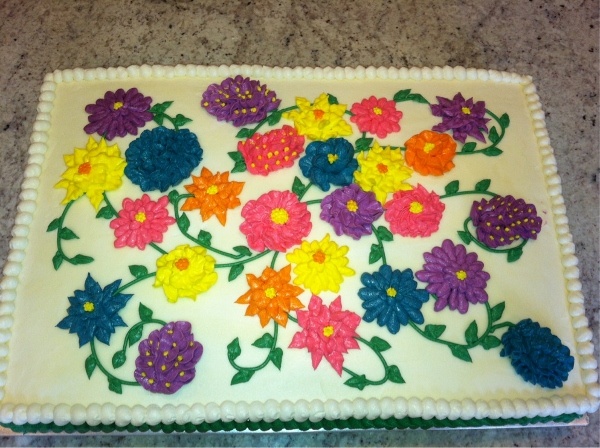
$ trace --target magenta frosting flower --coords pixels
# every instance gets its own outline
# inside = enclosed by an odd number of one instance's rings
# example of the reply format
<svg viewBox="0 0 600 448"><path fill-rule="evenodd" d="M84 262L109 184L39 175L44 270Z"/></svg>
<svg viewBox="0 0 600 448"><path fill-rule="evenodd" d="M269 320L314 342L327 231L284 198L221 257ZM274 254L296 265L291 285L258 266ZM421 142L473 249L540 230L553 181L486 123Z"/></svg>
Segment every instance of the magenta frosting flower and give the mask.
<svg viewBox="0 0 600 448"><path fill-rule="evenodd" d="M411 190L394 192L393 198L385 204L385 218L390 224L390 232L409 237L425 237L429 236L438 230L445 206L440 200L438 195L434 192L430 192L420 185Z"/></svg>
<svg viewBox="0 0 600 448"><path fill-rule="evenodd" d="M424 253L425 263L422 270L416 272L415 277L419 280L428 284L426 288L428 292L437 296L437 300L434 307L435 311L439 311L448 306L452 310L458 310L462 315L468 311L469 304L484 303L488 301L488 296L485 290L490 276L487 272L483 271L484 264L478 258L476 253L467 253L465 246L461 244L455 245L451 240L445 239L440 247L434 247L431 252Z"/></svg>
<svg viewBox="0 0 600 448"><path fill-rule="evenodd" d="M194 340L190 322L181 321L168 323L160 329L152 331L147 339L143 340L138 346L139 355L135 362L136 368L134 374L135 380L147 390L155 393L172 394L176 392L183 386L193 380L196 372L195 367L204 352L202 344Z"/></svg>
<svg viewBox="0 0 600 448"><path fill-rule="evenodd" d="M494 248L510 244L522 238L527 239L536 239L542 225L542 220L537 214L535 206L527 203L522 199L516 199L509 195L505 197L497 196L488 201L484 198L480 201L474 201L470 213L470 217L476 229L478 239L489 247Z"/></svg>
<svg viewBox="0 0 600 448"><path fill-rule="evenodd" d="M240 226L241 232L245 234L250 247L256 251L262 252L266 249L284 252L291 247L299 244L310 232L312 227L311 216L306 204L299 201L297 196L289 191L271 191L262 195L256 200L251 200L246 203L241 212L242 216L245 220Z"/></svg>
<svg viewBox="0 0 600 448"><path fill-rule="evenodd" d="M97 133L108 140L112 140L116 136L123 137L128 134L137 135L138 129L153 119L153 114L149 111L152 101L152 97L146 97L135 88L131 88L126 93L123 89L119 89L114 92L109 91L105 93L104 98L98 99L95 104L89 104L85 107L85 111L90 114L88 118L89 123L84 127L84 131L88 134Z"/></svg>
<svg viewBox="0 0 600 448"><path fill-rule="evenodd" d="M261 121L266 117L267 113L278 108L281 100L276 98L276 94L258 81L238 75L234 78L227 78L219 84L211 84L203 94L201 104L206 111L216 117L218 121L230 121L237 127Z"/></svg>
<svg viewBox="0 0 600 448"><path fill-rule="evenodd" d="M167 230L169 225L175 223L175 219L169 215L166 207L169 201L167 196L163 196L157 201L152 201L147 194L144 194L141 199L132 200L128 198L123 199L122 210L118 212L118 217L114 219L110 222L110 227L114 230L115 238L114 247L121 248L126 246L133 247L137 247L141 250L144 250L147 244L156 242L160 243L163 239L163 235Z"/></svg>
<svg viewBox="0 0 600 448"><path fill-rule="evenodd" d="M452 100L438 96L437 99L439 103L430 105L433 116L442 117L442 123L434 126L432 130L438 132L444 132L452 130L454 139L464 144L468 135L480 141L485 142L485 138L482 131L488 132L488 128L486 123L491 120L484 118L486 111L484 101L473 102L473 98L465 100L461 93L457 93Z"/></svg>
<svg viewBox="0 0 600 448"><path fill-rule="evenodd" d="M353 312L342 310L341 297L339 296L328 306L324 305L320 297L313 295L308 306L308 311L298 310L297 315L298 323L303 330L294 335L289 348L307 348L311 354L313 370L317 368L324 356L337 373L341 376L344 362L344 355L350 349L360 349L355 338L359 335L355 331L361 320L360 316Z"/></svg>
<svg viewBox="0 0 600 448"><path fill-rule="evenodd" d="M336 234L339 235L345 234L357 240L363 236L372 234L372 223L378 219L383 213L383 206L377 201L374 192L365 192L357 184L353 184L336 190L324 198L321 203L321 218L332 225Z"/></svg>
<svg viewBox="0 0 600 448"><path fill-rule="evenodd" d="M351 111L353 115L349 120L356 124L361 132L368 132L375 135L380 138L384 138L391 133L400 131L400 127L399 122L403 115L401 111L396 110L396 104L393 100L389 100L385 98L377 98L372 95L369 99L364 99L360 102L352 105Z"/></svg>

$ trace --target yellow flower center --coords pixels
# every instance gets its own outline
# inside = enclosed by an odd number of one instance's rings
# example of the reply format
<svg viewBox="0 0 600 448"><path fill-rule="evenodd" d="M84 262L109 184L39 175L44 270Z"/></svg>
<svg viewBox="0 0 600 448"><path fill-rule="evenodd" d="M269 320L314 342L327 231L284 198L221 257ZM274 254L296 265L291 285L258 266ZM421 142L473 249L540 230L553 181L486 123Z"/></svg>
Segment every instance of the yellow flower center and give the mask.
<svg viewBox="0 0 600 448"><path fill-rule="evenodd" d="M270 216L272 221L276 224L282 225L287 223L289 219L289 215L287 211L285 209L281 208L277 208L273 209Z"/></svg>
<svg viewBox="0 0 600 448"><path fill-rule="evenodd" d="M461 110L463 114L468 115L472 114L471 113L471 111L468 107L464 106Z"/></svg>
<svg viewBox="0 0 600 448"><path fill-rule="evenodd" d="M84 302L83 308L85 312L93 312L95 308L93 302L86 302L85 304Z"/></svg>
<svg viewBox="0 0 600 448"><path fill-rule="evenodd" d="M319 109L314 109L313 112L315 120L321 120L323 117L325 113L324 111Z"/></svg>
<svg viewBox="0 0 600 448"><path fill-rule="evenodd" d="M182 271L186 270L189 266L189 260L186 258L181 258L174 263L175 267L180 271Z"/></svg>
<svg viewBox="0 0 600 448"><path fill-rule="evenodd" d="M206 191L207 194L211 195L215 195L219 191L218 186L214 185L211 185Z"/></svg>
<svg viewBox="0 0 600 448"><path fill-rule="evenodd" d="M322 331L324 336L329 338L330 337L334 334L334 327L331 325L327 325L329 326L325 326Z"/></svg>
<svg viewBox="0 0 600 448"><path fill-rule="evenodd" d="M327 155L328 161L331 165L332 164L337 160L338 160L339 156L335 154L329 154Z"/></svg>
<svg viewBox="0 0 600 448"><path fill-rule="evenodd" d="M414 214L418 214L422 212L424 208L422 203L421 203L417 201L413 201L410 205L409 211Z"/></svg>
<svg viewBox="0 0 600 448"><path fill-rule="evenodd" d="M456 276L459 280L463 281L467 278L467 274L464 270L460 270L456 272Z"/></svg>
<svg viewBox="0 0 600 448"><path fill-rule="evenodd" d="M124 105L124 103L119 101L118 101L114 103L113 108L114 110L118 110L122 108Z"/></svg>
<svg viewBox="0 0 600 448"><path fill-rule="evenodd" d="M273 287L269 287L264 291L267 298L272 299L276 297L277 296L277 292L275 288Z"/></svg>
<svg viewBox="0 0 600 448"><path fill-rule="evenodd" d="M313 261L315 261L317 263L322 264L324 263L326 259L326 255L320 250L319 250L313 254Z"/></svg>
<svg viewBox="0 0 600 448"><path fill-rule="evenodd" d="M435 144L429 142L425 144L423 148L423 151L428 154L430 152L435 148Z"/></svg>
<svg viewBox="0 0 600 448"><path fill-rule="evenodd" d="M348 201L346 205L347 209L351 212L355 212L358 210L358 206L357 202L351 199L351 200Z"/></svg>
<svg viewBox="0 0 600 448"><path fill-rule="evenodd" d="M382 109L378 107L374 107L373 110L374 114L377 115L381 115L382 113Z"/></svg>
<svg viewBox="0 0 600 448"><path fill-rule="evenodd" d="M146 218L146 214L145 213L141 211L142 212L138 212L135 216L135 220L140 223L141 223L145 222Z"/></svg>
<svg viewBox="0 0 600 448"><path fill-rule="evenodd" d="M380 173L384 174L388 172L388 166L382 163L378 163L376 167Z"/></svg>
<svg viewBox="0 0 600 448"><path fill-rule="evenodd" d="M397 295L397 292L395 288L391 287L389 287L386 291L386 292L388 296L393 298L394 297Z"/></svg>
<svg viewBox="0 0 600 448"><path fill-rule="evenodd" d="M85 162L78 167L78 174L89 174L91 170L91 163L89 162Z"/></svg>

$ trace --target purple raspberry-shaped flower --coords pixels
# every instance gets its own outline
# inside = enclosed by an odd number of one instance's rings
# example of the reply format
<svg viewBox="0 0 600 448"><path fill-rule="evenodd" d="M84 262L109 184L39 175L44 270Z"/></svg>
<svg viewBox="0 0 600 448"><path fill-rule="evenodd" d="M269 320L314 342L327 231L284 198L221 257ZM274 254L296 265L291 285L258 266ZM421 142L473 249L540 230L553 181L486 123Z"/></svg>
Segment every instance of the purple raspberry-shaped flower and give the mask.
<svg viewBox="0 0 600 448"><path fill-rule="evenodd" d="M218 121L229 121L238 127L263 120L269 112L278 108L281 100L276 98L276 94L258 81L238 75L234 78L227 78L219 84L211 84L203 94L201 105L207 112L216 117Z"/></svg>
<svg viewBox="0 0 600 448"><path fill-rule="evenodd" d="M442 123L434 126L432 130L438 132L444 132L452 130L454 139L464 144L468 135L480 141L485 142L485 138L482 131L488 132L488 128L486 123L491 120L484 118L486 111L484 101L473 102L473 98L465 100L461 93L457 93L452 100L438 96L437 99L439 103L430 105L433 116L442 117Z"/></svg>
<svg viewBox="0 0 600 448"><path fill-rule="evenodd" d="M483 271L484 264L478 258L476 253L467 253L465 246L461 244L457 245L447 238L440 247L434 247L431 252L424 253L425 263L422 270L418 271L415 275L418 280L428 283L426 290L438 297L434 307L435 311L440 311L447 306L452 310L458 310L462 315L468 311L469 304L484 303L488 301L488 296L485 290L490 276L487 272Z"/></svg>
<svg viewBox="0 0 600 448"><path fill-rule="evenodd" d="M527 203L522 199L516 199L509 195L505 197L497 196L489 200L483 199L479 202L474 201L470 213L470 217L476 229L478 239L489 247L494 248L510 244L519 239L536 239L541 229L542 220L537 214L535 206Z"/></svg>
<svg viewBox="0 0 600 448"><path fill-rule="evenodd" d="M503 346L499 356L510 358L511 364L519 375L528 382L549 388L562 387L574 365L574 359L570 354L569 348L562 344L561 340L548 329L529 319L525 319L508 329L501 339Z"/></svg>
<svg viewBox="0 0 600 448"><path fill-rule="evenodd" d="M324 198L321 203L321 219L329 223L333 226L335 232L338 236L344 234L349 236L356 240L360 239L363 235L370 235L372 232L372 223L378 219L383 213L383 206L377 201L374 192L365 192L357 184L353 184L336 190Z"/></svg>
<svg viewBox="0 0 600 448"><path fill-rule="evenodd" d="M202 356L203 350L202 344L194 340L194 336L191 332L191 323L183 321L169 323L160 329L152 331L147 339L143 340L138 346L139 355L135 362L136 368L134 375L137 382L150 392L168 394L173 394L186 384L192 381L195 376L195 366Z"/></svg>
<svg viewBox="0 0 600 448"><path fill-rule="evenodd" d="M137 135L139 127L143 127L145 123L153 119L153 114L149 111L152 101L152 97L146 97L135 88L131 88L126 93L122 88L114 92L109 91L105 93L104 98L98 99L95 104L89 104L85 107L85 111L89 114L88 119L89 123L84 127L84 131L89 134L97 133L108 140L112 140L116 136L123 137L128 134Z"/></svg>

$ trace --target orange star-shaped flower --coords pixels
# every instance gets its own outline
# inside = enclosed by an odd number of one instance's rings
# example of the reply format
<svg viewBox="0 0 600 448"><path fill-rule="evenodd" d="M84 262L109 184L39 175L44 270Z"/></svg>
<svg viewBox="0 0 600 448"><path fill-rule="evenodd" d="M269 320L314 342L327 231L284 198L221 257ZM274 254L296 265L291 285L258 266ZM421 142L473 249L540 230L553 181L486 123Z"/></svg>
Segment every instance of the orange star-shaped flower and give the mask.
<svg viewBox="0 0 600 448"><path fill-rule="evenodd" d="M288 312L304 308L304 306L297 297L304 290L290 283L291 277L291 265L287 265L278 272L267 266L259 278L250 273L246 275L247 281L250 288L246 293L239 297L236 303L243 304L248 304L245 315L250 316L258 315L260 320L261 326L265 327L271 319L280 325L285 327L288 321Z"/></svg>
<svg viewBox="0 0 600 448"><path fill-rule="evenodd" d="M241 193L244 182L228 181L229 172L217 173L213 175L211 171L206 168L202 168L200 177L192 176L193 184L185 186L186 190L195 196L187 199L180 210L187 211L199 209L203 222L215 215L222 225L226 225L226 218L227 210L240 206L242 204L237 196Z"/></svg>

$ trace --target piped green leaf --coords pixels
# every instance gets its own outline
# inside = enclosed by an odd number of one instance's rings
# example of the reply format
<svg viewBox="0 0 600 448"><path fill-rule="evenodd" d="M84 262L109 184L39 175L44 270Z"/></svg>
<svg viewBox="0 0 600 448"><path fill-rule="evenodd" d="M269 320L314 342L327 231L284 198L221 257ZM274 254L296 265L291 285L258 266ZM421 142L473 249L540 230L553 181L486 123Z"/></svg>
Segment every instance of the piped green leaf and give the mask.
<svg viewBox="0 0 600 448"><path fill-rule="evenodd" d="M519 260L523 253L522 247L521 246L510 249L507 253L507 261L510 262L514 262L518 260Z"/></svg>
<svg viewBox="0 0 600 448"><path fill-rule="evenodd" d="M430 325L426 325L424 331L427 336L432 339L438 339L444 332L446 328L446 325L438 325L428 324Z"/></svg>
<svg viewBox="0 0 600 448"><path fill-rule="evenodd" d="M85 363L85 370L89 380L89 377L90 379L97 365L97 360L95 356L91 355L86 358Z"/></svg>
<svg viewBox="0 0 600 448"><path fill-rule="evenodd" d="M88 264L94 261L92 257L80 254L77 255L71 259L71 264L76 265L84 264Z"/></svg>
<svg viewBox="0 0 600 448"><path fill-rule="evenodd" d="M118 379L114 378L109 378L108 380L108 384L109 390L118 394L122 394L122 387L121 383Z"/></svg>
<svg viewBox="0 0 600 448"><path fill-rule="evenodd" d="M247 166L244 159L242 154L241 153L237 151L232 151L234 152L229 152L227 153L230 158L234 161L234 166L232 170L230 171L233 173L239 173L247 171Z"/></svg>
<svg viewBox="0 0 600 448"><path fill-rule="evenodd" d="M236 135L236 138L242 139L246 138L250 138L254 134L254 130L246 128L241 128Z"/></svg>
<svg viewBox="0 0 600 448"><path fill-rule="evenodd" d="M501 340L495 336L491 335L487 335L481 342L481 346L486 350L488 350L497 347L501 345Z"/></svg>
<svg viewBox="0 0 600 448"><path fill-rule="evenodd" d="M458 180L454 180L446 185L445 187L445 191L446 195L450 195L455 194L459 191L459 182Z"/></svg>
<svg viewBox="0 0 600 448"><path fill-rule="evenodd" d="M491 142L495 144L496 143L499 141L499 135L497 130L495 126L490 129L488 136Z"/></svg>
<svg viewBox="0 0 600 448"><path fill-rule="evenodd" d="M176 205L179 197L179 192L178 194L177 190L172 190L168 195L169 202L174 206Z"/></svg>
<svg viewBox="0 0 600 448"><path fill-rule="evenodd" d="M458 234L462 241L467 245L472 241L472 237L468 232L464 231L458 231Z"/></svg>
<svg viewBox="0 0 600 448"><path fill-rule="evenodd" d="M64 259L64 258L61 252L59 251L57 251L53 257L52 260L53 266L55 270L58 270L62 263Z"/></svg>
<svg viewBox="0 0 600 448"><path fill-rule="evenodd" d="M229 272L228 277L228 281L232 281L236 278L243 272L244 268L244 264L240 263L237 263L232 266Z"/></svg>
<svg viewBox="0 0 600 448"><path fill-rule="evenodd" d="M357 139L355 143L355 149L358 151L365 151L369 149L373 141L373 138L362 137L362 138Z"/></svg>
<svg viewBox="0 0 600 448"><path fill-rule="evenodd" d="M173 103L173 101L166 101L166 102L154 104L150 110L151 113L156 115L157 114L164 114L164 113Z"/></svg>
<svg viewBox="0 0 600 448"><path fill-rule="evenodd" d="M254 371L249 369L241 369L233 376L230 384L233 385L248 382L252 377L254 373Z"/></svg>
<svg viewBox="0 0 600 448"><path fill-rule="evenodd" d="M491 183L491 180L489 179L484 179L480 181L475 185L475 191L480 192L486 192L488 189Z"/></svg>
<svg viewBox="0 0 600 448"><path fill-rule="evenodd" d="M369 264L372 264L376 262L382 258L383 254L383 250L381 246L377 244L372 244L371 247L369 255Z"/></svg>
<svg viewBox="0 0 600 448"><path fill-rule="evenodd" d="M248 257L252 255L252 253L248 247L244 246L236 246L232 248L234 250L241 255L244 256Z"/></svg>
<svg viewBox="0 0 600 448"><path fill-rule="evenodd" d="M67 227L63 227L63 228L59 230L59 238L66 240L79 239L79 238L71 229Z"/></svg>
<svg viewBox="0 0 600 448"><path fill-rule="evenodd" d="M255 341L252 345L258 348L271 348L274 340L272 335L268 333L264 333L260 338Z"/></svg>
<svg viewBox="0 0 600 448"><path fill-rule="evenodd" d="M97 212L96 217L97 218L107 219L111 219L115 216L111 207L109 206L104 206Z"/></svg>
<svg viewBox="0 0 600 448"><path fill-rule="evenodd" d="M187 232L190 226L190 221L186 214L182 213L178 219L178 223L184 233Z"/></svg>
<svg viewBox="0 0 600 448"><path fill-rule="evenodd" d="M502 154L503 152L502 150L496 147L491 147L482 151L483 154L487 156L498 156Z"/></svg>
<svg viewBox="0 0 600 448"><path fill-rule="evenodd" d="M470 153L474 151L475 151L477 144L474 142L468 142L464 144L461 150L461 152L466 153Z"/></svg>
<svg viewBox="0 0 600 448"><path fill-rule="evenodd" d="M490 311L491 317L491 321L494 322L500 320L503 314L505 307L505 302L501 302L493 307Z"/></svg>
<svg viewBox="0 0 600 448"><path fill-rule="evenodd" d="M277 347L270 352L268 357L270 361L272 361L278 370L281 370L283 351L281 348Z"/></svg>
<svg viewBox="0 0 600 448"><path fill-rule="evenodd" d="M298 197L302 197L303 196L305 192L307 187L303 184L301 180L296 176L294 179L292 187L292 192L298 196Z"/></svg>
<svg viewBox="0 0 600 448"><path fill-rule="evenodd" d="M138 279L147 275L148 274L148 270L145 266L139 265L129 265L129 270L133 277Z"/></svg>
<svg viewBox="0 0 600 448"><path fill-rule="evenodd" d="M124 351L120 350L113 355L112 360L112 364L113 368L117 369L118 368L125 364L126 360L126 355Z"/></svg>
<svg viewBox="0 0 600 448"><path fill-rule="evenodd" d="M60 218L56 218L50 222L48 226L46 231L49 232L53 231L59 228L60 226Z"/></svg>
<svg viewBox="0 0 600 448"><path fill-rule="evenodd" d="M466 362L472 362L472 360L468 351L466 347L461 345L454 344L450 344L449 347L453 356Z"/></svg>
<svg viewBox="0 0 600 448"><path fill-rule="evenodd" d="M278 124L281 119L282 115L282 113L278 111L275 112L274 112L267 118L267 122L269 125L270 126L274 126Z"/></svg>
<svg viewBox="0 0 600 448"><path fill-rule="evenodd" d="M387 372L388 378L391 382L395 383L400 384L406 383L402 376L399 369L396 365L392 365L388 367Z"/></svg>
<svg viewBox="0 0 600 448"><path fill-rule="evenodd" d="M387 228L383 226L379 226L376 230L377 237L382 241L393 241L393 235Z"/></svg>
<svg viewBox="0 0 600 448"><path fill-rule="evenodd" d="M208 232L202 229L199 233L197 238L200 243L207 246L210 246L212 237L211 233Z"/></svg>
<svg viewBox="0 0 600 448"><path fill-rule="evenodd" d="M499 122L502 127L505 128L509 127L510 123L510 119L508 115L509 114L504 113L499 119Z"/></svg>
<svg viewBox="0 0 600 448"><path fill-rule="evenodd" d="M141 321L146 322L151 320L153 315L153 311L152 310L141 303L140 302L138 309L138 313L141 320Z"/></svg>
<svg viewBox="0 0 600 448"><path fill-rule="evenodd" d="M390 349L391 345L387 342L384 340L376 336L375 336L370 340L370 344L373 350L377 352L382 352Z"/></svg>
<svg viewBox="0 0 600 448"><path fill-rule="evenodd" d="M467 344L471 345L475 343L477 341L478 337L478 328L477 324L475 320L473 320L468 327L465 332L465 339L467 343Z"/></svg>
<svg viewBox="0 0 600 448"><path fill-rule="evenodd" d="M233 341L228 344L227 349L227 353L229 361L231 362L233 361L241 355L241 349L239 343L239 338L236 337Z"/></svg>
<svg viewBox="0 0 600 448"><path fill-rule="evenodd" d="M335 105L339 104L339 102L337 98L331 94L328 94L328 103L331 105Z"/></svg>
<svg viewBox="0 0 600 448"><path fill-rule="evenodd" d="M350 387L356 388L360 390L363 390L367 384L367 380L365 374L360 374L362 375L357 375L352 377L346 381L345 382L344 384Z"/></svg>
<svg viewBox="0 0 600 448"><path fill-rule="evenodd" d="M143 335L143 327L144 326L140 325L136 327L129 333L128 340L128 344L130 347L132 346L139 341L140 341Z"/></svg>
<svg viewBox="0 0 600 448"><path fill-rule="evenodd" d="M193 120L189 118L182 115L183 114L178 114L173 118L173 122L174 126L179 127L183 126L188 123L192 121Z"/></svg>

